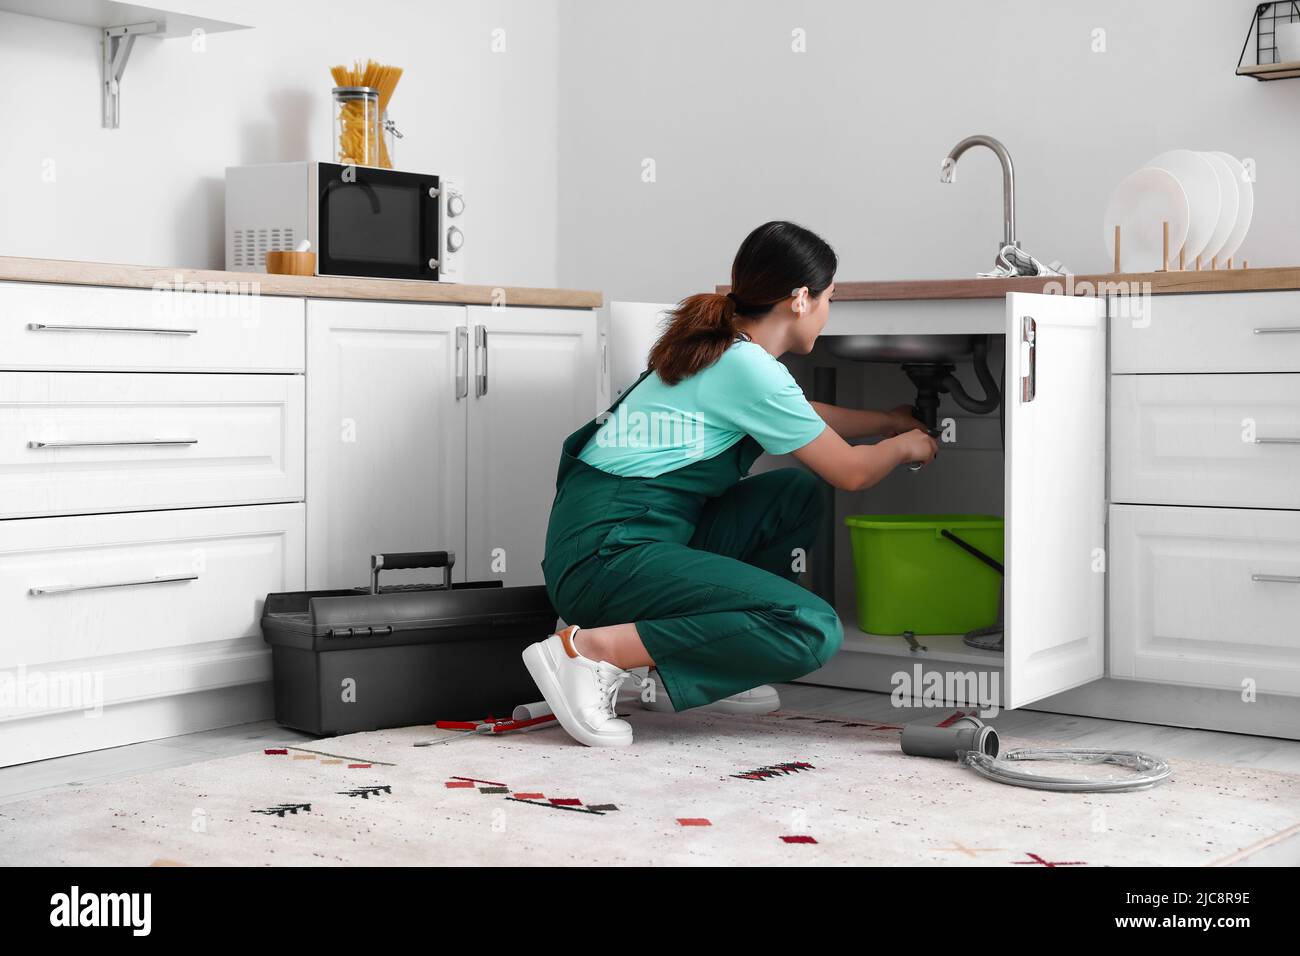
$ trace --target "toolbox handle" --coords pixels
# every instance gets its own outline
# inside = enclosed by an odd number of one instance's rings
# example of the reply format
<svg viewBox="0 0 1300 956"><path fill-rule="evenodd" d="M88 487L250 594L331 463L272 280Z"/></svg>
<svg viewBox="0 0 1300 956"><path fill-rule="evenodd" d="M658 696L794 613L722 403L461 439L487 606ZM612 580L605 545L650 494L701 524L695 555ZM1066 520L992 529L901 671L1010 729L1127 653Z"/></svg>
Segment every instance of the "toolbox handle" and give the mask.
<svg viewBox="0 0 1300 956"><path fill-rule="evenodd" d="M426 551L424 552L400 552L372 554L371 559L371 594L379 594L379 572L385 570L404 570L440 567L444 569L442 588L451 589L451 577L456 558L455 553L450 551Z"/></svg>

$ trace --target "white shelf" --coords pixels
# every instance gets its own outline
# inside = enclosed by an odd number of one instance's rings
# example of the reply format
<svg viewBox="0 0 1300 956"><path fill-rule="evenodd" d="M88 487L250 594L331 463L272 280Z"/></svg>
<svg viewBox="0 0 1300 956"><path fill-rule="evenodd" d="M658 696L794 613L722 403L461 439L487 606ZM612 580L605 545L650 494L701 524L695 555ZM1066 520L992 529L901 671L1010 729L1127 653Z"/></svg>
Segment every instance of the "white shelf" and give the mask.
<svg viewBox="0 0 1300 956"><path fill-rule="evenodd" d="M9 12L101 29L150 22L158 24L160 30L150 35L160 39L190 36L195 29L210 33L247 29L247 25L233 23L165 10L151 6L117 2L113 0L0 0L0 11Z"/></svg>
<svg viewBox="0 0 1300 956"><path fill-rule="evenodd" d="M105 0L0 0L0 11L69 23L97 29L101 36L101 74L102 126L113 130L119 126L121 81L135 41L141 36L164 39L247 29L245 25L201 17L188 13L168 11L153 7ZM175 0L183 5L187 0Z"/></svg>
<svg viewBox="0 0 1300 956"><path fill-rule="evenodd" d="M975 649L964 645L961 635L916 635L914 639L928 650L913 650L903 636L867 634L858 628L855 615L851 612L841 613L844 636L841 652L870 654L901 658L922 663L938 661L980 667L1003 667L1004 652Z"/></svg>

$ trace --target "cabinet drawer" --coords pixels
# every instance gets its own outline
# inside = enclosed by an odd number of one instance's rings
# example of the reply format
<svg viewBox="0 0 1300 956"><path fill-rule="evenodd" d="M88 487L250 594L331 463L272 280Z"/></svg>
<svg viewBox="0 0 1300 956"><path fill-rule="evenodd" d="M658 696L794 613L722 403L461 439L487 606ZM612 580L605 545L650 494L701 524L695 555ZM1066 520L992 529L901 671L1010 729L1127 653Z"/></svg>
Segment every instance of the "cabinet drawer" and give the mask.
<svg viewBox="0 0 1300 956"><path fill-rule="evenodd" d="M1114 376L1111 380L1111 500L1128 503L1207 505L1262 508L1300 508L1300 374L1267 374L1259 375L1192 375Z"/></svg>
<svg viewBox="0 0 1300 956"><path fill-rule="evenodd" d="M1115 314L1110 320L1111 370L1116 373L1177 372L1300 372L1300 292L1223 293L1187 295L1154 295L1145 300L1145 315Z"/></svg>
<svg viewBox="0 0 1300 956"><path fill-rule="evenodd" d="M208 371L297 372L304 368L305 305L304 300L260 295L48 285L0 282L0 368L26 370Z"/></svg>
<svg viewBox="0 0 1300 956"><path fill-rule="evenodd" d="M38 667L119 655L139 654L260 636L260 607L267 593L302 588L305 550L302 504L6 521L0 541L0 613L6 625L0 635L0 668Z"/></svg>
<svg viewBox="0 0 1300 956"><path fill-rule="evenodd" d="M239 375L0 372L0 517L6 518L301 500L304 494L304 382L299 375Z"/></svg>
<svg viewBox="0 0 1300 956"><path fill-rule="evenodd" d="M1110 677L1238 689L1249 679L1260 693L1300 694L1300 523L1300 512L1113 505L1110 512Z"/></svg>

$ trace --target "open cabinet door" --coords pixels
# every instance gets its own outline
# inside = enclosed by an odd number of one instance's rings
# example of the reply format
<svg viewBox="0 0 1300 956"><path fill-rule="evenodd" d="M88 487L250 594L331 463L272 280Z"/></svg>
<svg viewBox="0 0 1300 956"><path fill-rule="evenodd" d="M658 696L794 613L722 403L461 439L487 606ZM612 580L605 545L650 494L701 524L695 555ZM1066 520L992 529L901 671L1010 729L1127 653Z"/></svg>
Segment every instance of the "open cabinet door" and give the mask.
<svg viewBox="0 0 1300 956"><path fill-rule="evenodd" d="M1014 708L1102 677L1104 670L1105 521L1105 301L1091 297L1014 293L1007 295L1005 421L1006 431L1005 532L1006 536L1004 706Z"/></svg>

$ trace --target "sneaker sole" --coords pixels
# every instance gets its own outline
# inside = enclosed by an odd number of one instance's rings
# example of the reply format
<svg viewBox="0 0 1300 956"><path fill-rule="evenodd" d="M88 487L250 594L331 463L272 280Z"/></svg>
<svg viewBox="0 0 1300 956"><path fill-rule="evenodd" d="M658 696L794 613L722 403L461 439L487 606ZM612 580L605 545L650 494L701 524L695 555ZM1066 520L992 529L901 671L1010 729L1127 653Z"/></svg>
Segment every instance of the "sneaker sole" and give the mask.
<svg viewBox="0 0 1300 956"><path fill-rule="evenodd" d="M747 702L742 702L723 699L691 709L734 714L763 714L775 712L780 709L779 695L774 695ZM675 712L665 693L662 706L658 700L654 704L638 701L643 709L664 713Z"/></svg>
<svg viewBox="0 0 1300 956"><path fill-rule="evenodd" d="M591 732L574 715L561 689L555 670L544 641L527 646L522 655L524 664L561 726L577 741L588 746L628 746L633 742L631 732L615 735L602 735Z"/></svg>

